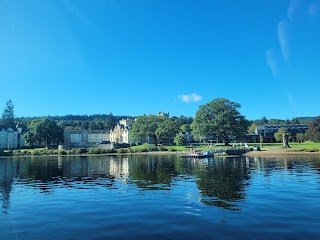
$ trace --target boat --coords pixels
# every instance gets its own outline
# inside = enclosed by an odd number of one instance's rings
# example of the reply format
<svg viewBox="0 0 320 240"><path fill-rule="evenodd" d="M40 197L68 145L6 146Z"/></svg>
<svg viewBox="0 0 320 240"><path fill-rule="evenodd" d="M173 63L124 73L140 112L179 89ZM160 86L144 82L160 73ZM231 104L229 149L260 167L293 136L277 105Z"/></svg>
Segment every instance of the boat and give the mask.
<svg viewBox="0 0 320 240"><path fill-rule="evenodd" d="M208 151L200 151L192 150L192 152L190 153L185 153L181 155L181 157L186 158L205 158L214 157L214 153L207 150Z"/></svg>

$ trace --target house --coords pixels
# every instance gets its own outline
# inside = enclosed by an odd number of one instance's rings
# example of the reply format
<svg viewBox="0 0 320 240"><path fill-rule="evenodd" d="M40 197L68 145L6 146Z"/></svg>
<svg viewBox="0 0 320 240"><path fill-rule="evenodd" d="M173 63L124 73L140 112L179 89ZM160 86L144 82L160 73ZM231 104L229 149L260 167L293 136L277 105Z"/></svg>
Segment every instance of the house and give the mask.
<svg viewBox="0 0 320 240"><path fill-rule="evenodd" d="M64 130L64 144L70 146L93 146L101 142L110 140L110 135L109 130Z"/></svg>
<svg viewBox="0 0 320 240"><path fill-rule="evenodd" d="M304 124L287 124L283 125L263 125L257 126L255 130L255 134L259 136L262 135L264 139L264 142L276 142L274 135L280 128L287 128L291 136L291 141L296 141L296 134L299 133L305 133L308 129L308 125Z"/></svg>
<svg viewBox="0 0 320 240"><path fill-rule="evenodd" d="M20 127L19 128L19 124L15 126L8 126L0 125L0 149L14 149L19 148L25 145L24 142L24 129Z"/></svg>

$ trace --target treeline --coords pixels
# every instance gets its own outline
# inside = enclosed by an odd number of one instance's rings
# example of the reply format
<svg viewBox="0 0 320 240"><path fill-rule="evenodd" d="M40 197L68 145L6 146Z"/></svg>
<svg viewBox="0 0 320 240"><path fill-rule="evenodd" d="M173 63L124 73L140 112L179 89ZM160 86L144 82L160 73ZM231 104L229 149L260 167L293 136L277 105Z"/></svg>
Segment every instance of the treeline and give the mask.
<svg viewBox="0 0 320 240"><path fill-rule="evenodd" d="M134 120L135 116L131 116L125 115L115 116L111 113L109 114L105 114L83 115L75 115L57 116L35 117L27 117L15 118L15 122L28 127L31 125L32 120L39 120L45 118L49 120L54 121L60 127L65 130L69 130L73 129L80 130L110 130L114 128L118 124L120 120L128 118L133 118ZM190 117L184 116L177 117L173 116L172 119L176 119L181 125L186 124L191 124L194 118Z"/></svg>

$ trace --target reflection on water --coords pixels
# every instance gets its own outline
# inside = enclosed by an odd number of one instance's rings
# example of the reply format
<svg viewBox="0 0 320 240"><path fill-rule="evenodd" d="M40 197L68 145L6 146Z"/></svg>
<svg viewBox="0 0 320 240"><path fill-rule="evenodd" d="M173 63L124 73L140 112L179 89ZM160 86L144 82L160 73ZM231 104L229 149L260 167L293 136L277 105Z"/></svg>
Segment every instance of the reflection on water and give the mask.
<svg viewBox="0 0 320 240"><path fill-rule="evenodd" d="M239 210L235 203L245 200L246 194L245 190L250 184L250 178L251 172L262 173L267 177L275 171L282 171L300 174L306 172L310 173L310 169L319 174L320 163L317 159L310 157L299 160L292 158L281 158L276 159L255 157L254 159L244 158L191 159L182 159L178 157L158 156L96 157L69 157L1 159L0 164L0 187L2 206L4 212L8 211L10 204L10 194L13 184L23 184L37 189L42 193L51 193L57 188L66 188L87 189L95 187L95 186L113 188L115 182L121 182L127 184L134 184L142 190L170 190L172 181L180 181L187 175L194 176L196 184L201 194L201 200L204 204L217 206L234 210Z"/></svg>
<svg viewBox="0 0 320 240"><path fill-rule="evenodd" d="M187 233L189 228L201 230L201 226L212 227L210 223L216 225L215 234L224 234L227 229L235 231L234 226L245 226L254 236L258 236L261 232L271 228L275 231L283 231L282 237L291 238L293 232L309 233L309 238L318 220L320 206L316 200L320 195L320 157L257 158L223 158L201 159L182 159L178 156L137 156L98 156L20 158L0 159L0 201L2 208L1 218L12 215L25 216L25 211L37 211L44 214L41 221L46 222L49 214L51 219L56 219L56 213L49 210L59 208L63 218L54 220L62 224L66 221L76 221L78 215L92 220L94 227L88 222L82 222L72 231L79 231L84 223L93 228L100 226L101 230L96 233L105 236L105 227L117 237L126 236L111 223L115 221L120 226L136 225L139 218L141 229L148 229L151 221L154 227L160 223L159 232L162 224L174 232L178 229ZM187 225L190 218L205 225ZM143 230L131 236L146 236ZM38 224L31 216L30 223L32 227ZM290 211L287 205L295 206L295 212ZM265 229L258 227L261 222L264 222ZM101 216L105 218L110 215L110 219L101 221ZM223 226L219 225L230 223L234 224ZM31 201L38 201L33 206ZM302 222L308 221L308 226ZM291 230L286 227L289 223ZM26 223L22 221L20 226Z"/></svg>

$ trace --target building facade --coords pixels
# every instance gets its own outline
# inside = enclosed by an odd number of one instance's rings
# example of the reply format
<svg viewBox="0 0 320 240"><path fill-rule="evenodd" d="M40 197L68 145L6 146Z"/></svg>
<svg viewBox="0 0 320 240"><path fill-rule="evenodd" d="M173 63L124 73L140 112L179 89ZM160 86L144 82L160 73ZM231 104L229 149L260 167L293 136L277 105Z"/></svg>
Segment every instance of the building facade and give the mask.
<svg viewBox="0 0 320 240"><path fill-rule="evenodd" d="M95 145L98 143L105 141L110 141L110 135L109 130L64 130L64 143L65 145L82 146L88 146Z"/></svg>
<svg viewBox="0 0 320 240"><path fill-rule="evenodd" d="M128 119L123 119L118 122L120 123L116 125L114 129L110 131L110 141L113 143L126 143L130 144L131 142L130 130L133 122L134 120L130 118L126 118Z"/></svg>
<svg viewBox="0 0 320 240"><path fill-rule="evenodd" d="M262 135L264 139L264 142L268 142L273 143L271 142L276 142L274 135L280 128L287 128L289 133L291 136L291 141L296 141L296 134L299 133L305 133L308 129L308 125L306 124L288 124L284 125L265 125L257 126L255 130L256 135L258 136Z"/></svg>
<svg viewBox="0 0 320 240"><path fill-rule="evenodd" d="M160 112L158 114L159 117L163 117L167 119L169 119L169 111L168 113Z"/></svg>
<svg viewBox="0 0 320 240"><path fill-rule="evenodd" d="M0 124L0 149L14 149L22 147L25 145L24 142L24 133L23 129L18 126L1 126Z"/></svg>

